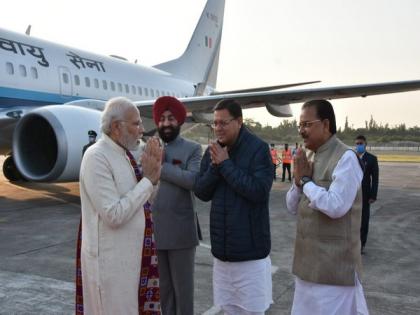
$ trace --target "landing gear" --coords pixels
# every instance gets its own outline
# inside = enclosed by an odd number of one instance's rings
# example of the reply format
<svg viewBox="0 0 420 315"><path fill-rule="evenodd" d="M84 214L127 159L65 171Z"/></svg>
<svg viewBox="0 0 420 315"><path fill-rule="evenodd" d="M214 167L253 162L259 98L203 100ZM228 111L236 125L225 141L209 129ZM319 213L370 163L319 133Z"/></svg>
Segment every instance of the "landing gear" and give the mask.
<svg viewBox="0 0 420 315"><path fill-rule="evenodd" d="M3 172L5 177L10 181L14 181L23 180L23 178L22 176L16 167L15 163L12 156L8 156L5 160L3 164Z"/></svg>

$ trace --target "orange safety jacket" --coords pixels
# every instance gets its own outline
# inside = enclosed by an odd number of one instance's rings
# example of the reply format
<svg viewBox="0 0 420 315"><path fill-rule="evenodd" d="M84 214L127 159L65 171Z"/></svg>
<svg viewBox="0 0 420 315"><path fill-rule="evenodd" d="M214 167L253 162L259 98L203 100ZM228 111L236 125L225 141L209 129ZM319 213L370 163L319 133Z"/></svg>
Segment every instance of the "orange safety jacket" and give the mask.
<svg viewBox="0 0 420 315"><path fill-rule="evenodd" d="M273 149L270 150L272 161L273 164L277 165L278 163L278 159L277 150L273 148Z"/></svg>
<svg viewBox="0 0 420 315"><path fill-rule="evenodd" d="M291 164L292 162L292 153L290 149L286 150L288 151L284 150L282 152L282 162L286 164Z"/></svg>

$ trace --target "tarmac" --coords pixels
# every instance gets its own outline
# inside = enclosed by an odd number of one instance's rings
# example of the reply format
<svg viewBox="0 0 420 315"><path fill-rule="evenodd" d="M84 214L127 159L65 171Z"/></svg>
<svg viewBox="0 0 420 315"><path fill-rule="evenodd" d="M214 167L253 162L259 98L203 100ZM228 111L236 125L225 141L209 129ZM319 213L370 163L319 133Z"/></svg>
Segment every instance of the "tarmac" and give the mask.
<svg viewBox="0 0 420 315"><path fill-rule="evenodd" d="M80 217L80 204L78 183L54 184L10 183L0 174L0 314L74 314L74 288L76 235ZM420 314L420 164L398 163L380 163L380 184L377 202L373 204L366 253L362 257L364 268L362 280L370 315ZM295 232L295 218L286 211L285 195L291 183L277 181L273 185L270 200L270 208L272 247L273 303L266 314L290 314L294 289L294 277L291 273ZM204 239L197 249L195 272L195 314L220 314L220 309L213 305L212 282L212 257L209 244L209 203L198 202L197 209ZM0 158L1 165L5 158Z"/></svg>

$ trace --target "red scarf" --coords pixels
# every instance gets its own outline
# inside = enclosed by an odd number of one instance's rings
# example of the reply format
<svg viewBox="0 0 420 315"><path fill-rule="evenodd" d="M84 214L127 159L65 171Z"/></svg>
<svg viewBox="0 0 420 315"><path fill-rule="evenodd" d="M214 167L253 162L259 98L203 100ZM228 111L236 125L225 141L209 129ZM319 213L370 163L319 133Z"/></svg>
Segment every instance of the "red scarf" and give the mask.
<svg viewBox="0 0 420 315"><path fill-rule="evenodd" d="M160 306L159 274L158 269L157 253L154 239L152 215L149 201L144 205L145 223L144 240L143 245L138 295L139 315L161 315ZM77 243L76 268L76 300L75 311L76 315L83 315L83 291L81 265L81 242L82 238L81 223L81 219L80 222ZM126 149L126 154L130 161L138 181L142 180L142 175L137 163L131 153Z"/></svg>

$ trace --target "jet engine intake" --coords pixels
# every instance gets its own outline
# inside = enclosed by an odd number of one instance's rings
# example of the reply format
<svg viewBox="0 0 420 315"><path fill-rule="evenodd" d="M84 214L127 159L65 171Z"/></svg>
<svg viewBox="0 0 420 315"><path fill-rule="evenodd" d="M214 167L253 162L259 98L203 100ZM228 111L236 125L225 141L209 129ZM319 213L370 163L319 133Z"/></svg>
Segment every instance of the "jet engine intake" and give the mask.
<svg viewBox="0 0 420 315"><path fill-rule="evenodd" d="M88 141L88 130L96 130L99 139L100 133L100 125L101 111L68 105L53 105L41 107L30 112L22 117L17 124L15 130L13 140L13 155L16 166L23 177L29 180L41 182L64 181L78 181L83 147Z"/></svg>

